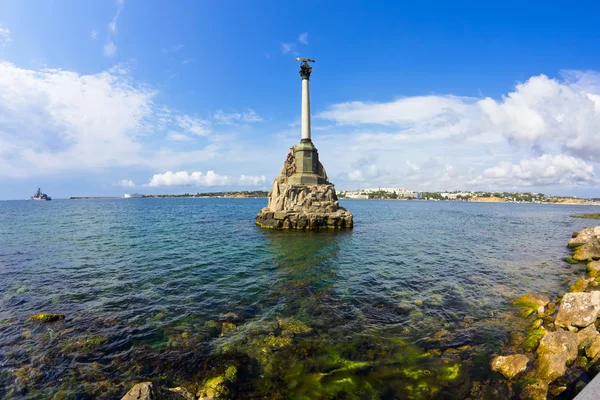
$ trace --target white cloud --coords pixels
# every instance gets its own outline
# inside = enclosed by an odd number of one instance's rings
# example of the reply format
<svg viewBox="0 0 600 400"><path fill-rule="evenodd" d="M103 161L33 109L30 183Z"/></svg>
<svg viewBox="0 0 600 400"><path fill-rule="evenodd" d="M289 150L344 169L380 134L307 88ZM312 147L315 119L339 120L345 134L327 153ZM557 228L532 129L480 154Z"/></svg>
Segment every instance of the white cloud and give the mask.
<svg viewBox="0 0 600 400"><path fill-rule="evenodd" d="M132 180L128 179L124 179L116 183L116 186L123 187L134 187L136 186L134 182Z"/></svg>
<svg viewBox="0 0 600 400"><path fill-rule="evenodd" d="M408 97L382 103L357 101L334 104L316 117L335 121L338 125L365 126L372 125L369 132L363 131L365 141L371 146L387 147L390 143L431 140L478 141L482 143L496 143L503 138L514 144L537 148L543 152L555 153L564 152L577 157L598 162L600 157L600 74L593 72L566 72L561 79L551 79L543 75L533 77L523 83L516 85L515 90L499 100L488 98L479 99L446 95Z"/></svg>
<svg viewBox="0 0 600 400"><path fill-rule="evenodd" d="M189 173L186 171L173 172L169 171L165 173L153 175L148 185L149 187L170 186L233 186L237 185L244 186L257 186L265 183L267 179L263 176L250 176L242 175L238 178L234 178L223 175L219 175L212 171L208 171L205 175L201 172L195 172Z"/></svg>
<svg viewBox="0 0 600 400"><path fill-rule="evenodd" d="M170 132L168 133L168 137L170 140L177 141L188 141L192 140L192 138L184 134L176 132Z"/></svg>
<svg viewBox="0 0 600 400"><path fill-rule="evenodd" d="M183 44L177 44L179 45L174 45L169 47L165 47L161 48L161 52L166 53L178 53L183 50L184 46Z"/></svg>
<svg viewBox="0 0 600 400"><path fill-rule="evenodd" d="M297 56L298 54L296 44L292 43L282 43L281 45L281 49L283 54L290 54L290 53Z"/></svg>
<svg viewBox="0 0 600 400"><path fill-rule="evenodd" d="M518 164L514 164L504 161L493 167L485 169L482 175L478 177L471 183L476 184L482 183L487 186L500 187L554 186L558 185L565 186L571 186L589 184L597 182L593 167L584 161L571 156L559 155L554 156L546 154L536 158L521 160Z"/></svg>
<svg viewBox="0 0 600 400"><path fill-rule="evenodd" d="M241 113L226 113L222 110L218 110L213 117L217 123L219 123L227 125L231 125L237 123L252 123L264 121L253 109L249 109L245 112Z"/></svg>
<svg viewBox="0 0 600 400"><path fill-rule="evenodd" d="M182 65L183 64L185 65L190 63L193 62L193 59L186 59L182 61Z"/></svg>
<svg viewBox="0 0 600 400"><path fill-rule="evenodd" d="M4 28L0 25L0 47L5 47L9 46L12 41L11 34L10 30L8 28Z"/></svg>
<svg viewBox="0 0 600 400"><path fill-rule="evenodd" d="M186 133L190 133L195 135L204 136L208 135L210 132L210 122L208 121L193 117L186 115L175 117L178 124Z"/></svg>
<svg viewBox="0 0 600 400"><path fill-rule="evenodd" d="M117 49L114 43L111 41L104 45L104 55L110 57L114 56L116 53Z"/></svg>
<svg viewBox="0 0 600 400"><path fill-rule="evenodd" d="M98 32L94 30L94 31L91 32L91 37L94 41L97 38Z"/></svg>
<svg viewBox="0 0 600 400"><path fill-rule="evenodd" d="M298 38L298 41L303 44L308 45L308 32L303 32L305 33L300 34Z"/></svg>

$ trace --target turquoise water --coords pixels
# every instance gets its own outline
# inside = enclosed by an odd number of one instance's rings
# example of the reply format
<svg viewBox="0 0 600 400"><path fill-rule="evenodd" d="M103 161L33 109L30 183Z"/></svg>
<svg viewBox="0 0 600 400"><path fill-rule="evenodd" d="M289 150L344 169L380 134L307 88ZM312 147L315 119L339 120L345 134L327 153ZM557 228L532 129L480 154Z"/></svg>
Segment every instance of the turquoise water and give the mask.
<svg viewBox="0 0 600 400"><path fill-rule="evenodd" d="M507 317L512 299L526 292L559 293L576 267L562 261L570 252L565 246L572 232L593 225L593 221L569 218L572 213L597 212L597 207L545 205L407 201L341 201L355 216L355 230L347 232L294 233L260 230L254 226L254 216L266 203L266 199L128 199L38 202L16 201L0 202L0 398L120 398L134 382L153 379L170 386L183 385L195 391L202 380L233 364L240 371L231 391L240 398L464 398L472 382L490 378L486 360L506 341L513 326ZM39 311L66 314L65 321L42 324L27 319ZM236 313L236 329L220 336L225 313ZM288 331L281 320L301 328Z"/></svg>

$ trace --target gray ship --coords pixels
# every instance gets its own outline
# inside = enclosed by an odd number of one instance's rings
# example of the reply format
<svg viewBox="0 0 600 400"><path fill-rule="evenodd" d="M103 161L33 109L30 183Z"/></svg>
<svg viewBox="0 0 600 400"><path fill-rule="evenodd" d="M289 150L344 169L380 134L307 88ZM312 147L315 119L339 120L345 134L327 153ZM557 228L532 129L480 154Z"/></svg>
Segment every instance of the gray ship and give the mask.
<svg viewBox="0 0 600 400"><path fill-rule="evenodd" d="M51 197L44 193L42 193L40 188L39 187L37 191L31 198L32 200L47 201L53 200L51 198Z"/></svg>

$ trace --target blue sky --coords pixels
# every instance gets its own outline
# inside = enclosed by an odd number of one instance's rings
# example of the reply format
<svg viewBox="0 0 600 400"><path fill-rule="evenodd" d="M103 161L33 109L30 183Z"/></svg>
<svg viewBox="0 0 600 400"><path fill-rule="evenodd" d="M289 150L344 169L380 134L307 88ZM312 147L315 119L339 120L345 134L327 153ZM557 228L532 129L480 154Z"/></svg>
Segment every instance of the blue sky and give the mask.
<svg viewBox="0 0 600 400"><path fill-rule="evenodd" d="M132 0L23 2L0 0L0 199L26 198L39 186L55 197L74 195L121 195L126 192L165 193L269 188L291 145L299 141L300 83L295 55L317 59L311 80L313 139L329 175L338 188L397 187L420 190L485 189L530 191L600 197L598 174L600 170L600 30L595 19L600 7L592 2L576 6L550 2L386 2L182 1L172 2Z"/></svg>

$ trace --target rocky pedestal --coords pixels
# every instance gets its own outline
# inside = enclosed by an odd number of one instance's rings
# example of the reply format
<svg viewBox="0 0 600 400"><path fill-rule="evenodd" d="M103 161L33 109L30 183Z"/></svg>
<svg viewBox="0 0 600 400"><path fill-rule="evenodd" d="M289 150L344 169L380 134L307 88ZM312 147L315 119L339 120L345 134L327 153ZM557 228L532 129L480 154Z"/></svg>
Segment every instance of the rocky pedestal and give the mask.
<svg viewBox="0 0 600 400"><path fill-rule="evenodd" d="M274 181L272 189L269 194L269 201L268 206L262 209L256 217L256 224L262 228L312 230L325 229L340 229L353 228L353 216L349 211L339 206L339 202L333 184L329 183L326 173L322 165L318 160L318 154L311 142L305 142L291 148L290 152L279 175Z"/></svg>

